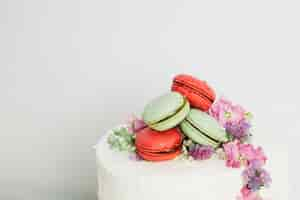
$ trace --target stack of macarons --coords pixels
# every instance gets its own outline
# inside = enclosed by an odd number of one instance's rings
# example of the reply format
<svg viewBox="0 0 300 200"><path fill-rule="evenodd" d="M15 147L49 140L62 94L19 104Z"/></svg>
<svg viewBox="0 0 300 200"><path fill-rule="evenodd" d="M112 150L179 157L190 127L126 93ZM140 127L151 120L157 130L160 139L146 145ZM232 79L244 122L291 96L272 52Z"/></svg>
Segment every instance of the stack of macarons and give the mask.
<svg viewBox="0 0 300 200"><path fill-rule="evenodd" d="M181 74L174 77L171 89L172 91L156 98L151 101L145 106L142 118L148 127L137 132L135 142L137 152L143 159L151 161L160 161L173 159L181 153L182 145L184 137L187 137L197 144L208 145L216 148L223 143L227 141L227 135L225 131L214 118L210 116L207 112L215 99L215 92L207 83L189 75Z"/></svg>

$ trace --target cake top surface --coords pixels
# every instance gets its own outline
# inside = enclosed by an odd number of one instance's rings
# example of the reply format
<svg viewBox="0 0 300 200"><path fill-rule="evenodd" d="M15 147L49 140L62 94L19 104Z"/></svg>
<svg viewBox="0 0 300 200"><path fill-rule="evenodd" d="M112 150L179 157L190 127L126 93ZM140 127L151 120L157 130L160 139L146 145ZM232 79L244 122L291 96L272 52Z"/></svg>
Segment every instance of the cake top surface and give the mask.
<svg viewBox="0 0 300 200"><path fill-rule="evenodd" d="M155 176L181 176L195 173L199 174L203 174L204 177L210 175L215 176L227 174L234 174L238 177L240 173L240 169L232 170L224 166L223 162L216 157L213 157L212 159L201 162L179 159L154 163L146 161L137 161L134 159L130 159L131 153L125 151L123 152L117 152L109 147L107 140L111 131L111 130L104 134L101 138L98 143L95 147L96 148L97 162L100 162L102 166L112 173L121 176L148 176L146 175Z"/></svg>

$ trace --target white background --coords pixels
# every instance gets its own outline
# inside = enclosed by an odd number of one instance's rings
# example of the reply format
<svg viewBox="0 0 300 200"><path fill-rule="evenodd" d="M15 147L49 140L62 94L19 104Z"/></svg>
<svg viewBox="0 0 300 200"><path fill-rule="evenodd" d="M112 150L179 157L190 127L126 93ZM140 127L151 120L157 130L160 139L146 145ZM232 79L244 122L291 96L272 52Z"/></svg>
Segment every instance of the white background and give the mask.
<svg viewBox="0 0 300 200"><path fill-rule="evenodd" d="M206 80L229 98L241 104L254 113L257 130L264 130L256 133L264 145L280 143L283 151L287 151L287 142L290 141L289 177L296 177L291 168L297 169L299 165L295 160L299 146L296 137L300 120L298 116L300 109L296 104L300 101L299 92L299 56L300 52L299 7L295 1L199 1L167 0L163 1L121 0L106 1L102 0L34 0L23 1L7 0L0 0L0 7L0 200L96 199L96 179L95 156L92 147L104 131L121 122L131 113L139 114L148 100L169 90L172 77L178 73L189 73ZM296 183L290 178L290 190L295 193Z"/></svg>

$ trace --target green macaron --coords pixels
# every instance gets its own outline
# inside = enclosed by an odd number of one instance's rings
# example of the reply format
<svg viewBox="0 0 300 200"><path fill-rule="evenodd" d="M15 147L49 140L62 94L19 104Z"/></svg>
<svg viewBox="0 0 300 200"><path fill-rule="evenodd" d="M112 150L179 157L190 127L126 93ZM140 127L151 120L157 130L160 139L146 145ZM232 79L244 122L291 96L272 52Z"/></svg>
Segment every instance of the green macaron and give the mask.
<svg viewBox="0 0 300 200"><path fill-rule="evenodd" d="M188 114L190 110L190 106L188 100L180 94L176 92L172 92L165 94L154 99L149 103L145 107L143 112L142 117L145 123L151 128L158 131L162 131L170 129L176 126L181 123Z"/></svg>
<svg viewBox="0 0 300 200"><path fill-rule="evenodd" d="M204 145L208 145L214 147L214 148L218 147L221 143L228 141L227 133L226 132L218 123L215 119L206 113L201 111L197 109L191 109L188 115L185 119L180 125L180 127L183 133L196 143Z"/></svg>

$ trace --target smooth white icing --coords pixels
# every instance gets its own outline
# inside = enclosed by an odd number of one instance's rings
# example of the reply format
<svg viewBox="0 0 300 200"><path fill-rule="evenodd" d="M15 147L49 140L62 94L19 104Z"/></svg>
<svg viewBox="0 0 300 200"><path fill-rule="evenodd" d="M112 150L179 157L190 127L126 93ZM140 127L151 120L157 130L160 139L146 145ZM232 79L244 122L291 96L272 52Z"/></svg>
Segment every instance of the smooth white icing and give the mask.
<svg viewBox="0 0 300 200"><path fill-rule="evenodd" d="M214 158L204 161L199 161L175 160L155 163L143 161L136 161L130 160L128 153L111 150L107 142L109 132L101 138L96 146L96 150L98 171L98 200L179 200L186 199L209 200L234 200L238 193L241 187L241 169L233 169L225 167L224 161ZM288 153L286 145L280 140L273 138L271 144L269 139L260 134L257 141L260 141L268 157L266 168L271 174L273 181L271 187L261 192L265 200L284 200L288 199ZM268 132L263 129L259 132ZM259 146L260 143L253 142Z"/></svg>
<svg viewBox="0 0 300 200"><path fill-rule="evenodd" d="M239 191L241 184L240 169L231 169L225 167L224 161L213 158L209 160L201 161L175 160L155 163L151 162L130 160L128 153L111 150L106 142L107 138L107 133L99 142L96 146L97 154L98 176L98 200L172 200L194 199L213 200L234 200Z"/></svg>

